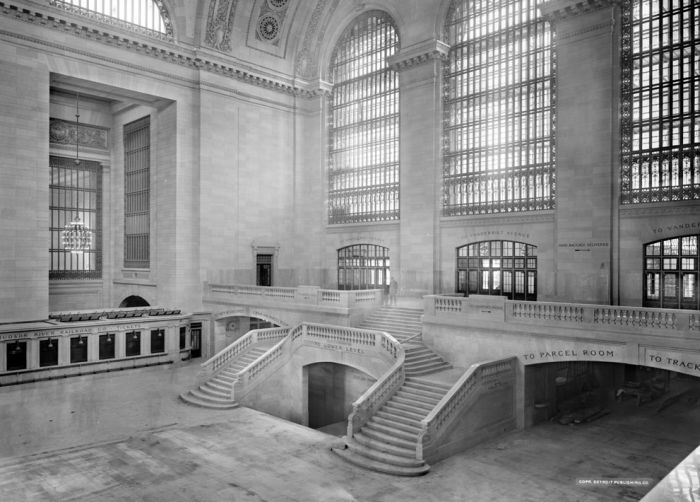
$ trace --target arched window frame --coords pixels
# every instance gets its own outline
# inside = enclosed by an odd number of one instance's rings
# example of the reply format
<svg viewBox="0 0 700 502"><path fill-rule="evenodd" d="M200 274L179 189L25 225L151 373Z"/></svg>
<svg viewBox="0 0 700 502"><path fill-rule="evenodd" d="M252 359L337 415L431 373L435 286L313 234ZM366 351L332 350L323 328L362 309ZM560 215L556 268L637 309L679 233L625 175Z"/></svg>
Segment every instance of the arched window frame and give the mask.
<svg viewBox="0 0 700 502"><path fill-rule="evenodd" d="M329 63L329 77L333 84L328 107L328 224L340 224L399 220L399 96L398 73L387 66L386 59L399 50L399 34L393 19L383 11L373 10L364 13L354 19L345 30L334 47ZM385 44L373 45L368 26L373 22L377 23L377 39L383 36ZM351 53L364 44L368 50L360 55Z"/></svg>
<svg viewBox="0 0 700 502"><path fill-rule="evenodd" d="M149 0L157 10L160 22L147 24L134 22L128 19L126 13L133 9L133 0L130 4L128 0L47 0L50 5L93 20L122 28L155 38L166 40L170 40L174 38L172 22L164 0ZM146 14L145 9L143 15L148 20L149 16L153 17L157 11L152 10L151 14ZM116 16L106 12L108 8L113 14L116 9ZM162 25L159 30L156 24Z"/></svg>
<svg viewBox="0 0 700 502"><path fill-rule="evenodd" d="M523 242L503 240L493 240L468 243L456 249L456 265L455 292L466 294L501 295L511 299L533 301L537 299L537 247Z"/></svg>
<svg viewBox="0 0 700 502"><path fill-rule="evenodd" d="M554 209L555 203L556 181L555 177L556 71L555 33L536 7L546 0L506 0L499 2L484 0L452 0L445 20L444 35L451 48L443 70L443 216L451 216ZM524 55L514 54L518 43L527 50ZM470 22L477 17L476 8L485 21L481 23ZM481 48L488 48L490 43L496 48L491 55ZM525 38L527 33L534 34L534 38Z"/></svg>
<svg viewBox="0 0 700 502"><path fill-rule="evenodd" d="M621 75L621 203L628 204L700 199L700 92L700 73L697 68L700 48L700 6L695 2L661 2L657 0L623 0L622 4ZM672 7L661 9L662 5Z"/></svg>
<svg viewBox="0 0 700 502"><path fill-rule="evenodd" d="M700 273L700 260L699 249L700 235L695 234L669 238L644 244L643 304L646 307L680 309L700 309L700 297L698 277Z"/></svg>
<svg viewBox="0 0 700 502"><path fill-rule="evenodd" d="M337 250L338 264L338 289L343 290L368 289L388 289L391 280L389 248L374 244L365 243L346 246Z"/></svg>

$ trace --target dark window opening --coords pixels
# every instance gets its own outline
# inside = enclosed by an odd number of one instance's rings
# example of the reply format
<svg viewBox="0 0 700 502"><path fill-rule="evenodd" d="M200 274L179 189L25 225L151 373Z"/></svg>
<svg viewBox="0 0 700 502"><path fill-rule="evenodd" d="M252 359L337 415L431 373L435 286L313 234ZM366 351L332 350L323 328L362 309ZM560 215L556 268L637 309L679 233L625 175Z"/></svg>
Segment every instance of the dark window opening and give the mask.
<svg viewBox="0 0 700 502"><path fill-rule="evenodd" d="M125 333L125 356L130 357L137 356L141 354L141 335L140 331L131 331Z"/></svg>

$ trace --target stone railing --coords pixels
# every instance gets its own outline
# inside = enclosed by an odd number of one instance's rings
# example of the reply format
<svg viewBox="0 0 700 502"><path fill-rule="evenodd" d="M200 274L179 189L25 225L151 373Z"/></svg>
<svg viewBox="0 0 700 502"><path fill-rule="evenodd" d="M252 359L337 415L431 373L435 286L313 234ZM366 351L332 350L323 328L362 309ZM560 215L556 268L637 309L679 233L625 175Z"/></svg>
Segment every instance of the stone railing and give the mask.
<svg viewBox="0 0 700 502"><path fill-rule="evenodd" d="M228 366L230 362L236 358L250 347L259 343L272 342L282 339L287 336L289 328L267 328L269 329L252 330L201 364L198 379L200 383L210 378Z"/></svg>
<svg viewBox="0 0 700 502"><path fill-rule="evenodd" d="M285 328L274 328L279 330L286 329L286 336L264 354L240 371L232 385L232 397L240 397L245 395L253 389L266 376L277 370L281 365L287 362L298 348L305 345L327 350L336 350L352 352L372 353L392 364L400 357L403 362L404 352L399 342L386 333L355 328L311 323L303 323L291 329Z"/></svg>
<svg viewBox="0 0 700 502"><path fill-rule="evenodd" d="M206 283L205 288L205 293L211 295L223 295L228 298L244 301L249 300L258 301L262 298L269 298L276 301L328 307L335 307L348 308L358 305L381 305L383 301L383 290L379 289L365 290L331 290L323 289L313 286L283 287L269 287L246 285L234 285L210 284Z"/></svg>
<svg viewBox="0 0 700 502"><path fill-rule="evenodd" d="M346 440L350 440L384 404L395 394L405 381L405 353L399 342L388 335L382 341L383 348L392 355L396 360L391 369L379 379L359 398L353 403L351 412L348 418L347 433Z"/></svg>
<svg viewBox="0 0 700 502"><path fill-rule="evenodd" d="M417 460L425 460L439 443L442 435L449 431L449 426L467 410L484 390L490 390L505 385L514 385L517 358L513 357L506 359L474 364L466 371L421 422L421 431L418 436L416 455Z"/></svg>
<svg viewBox="0 0 700 502"><path fill-rule="evenodd" d="M625 331L653 330L655 334L669 333L680 334L700 331L700 315L691 310L669 309L548 302L507 300L503 297L474 295L467 297L429 295L425 297L425 312L427 316L445 317L457 315L470 317L475 320L485 320L506 323L521 323L557 327L565 326L586 329Z"/></svg>

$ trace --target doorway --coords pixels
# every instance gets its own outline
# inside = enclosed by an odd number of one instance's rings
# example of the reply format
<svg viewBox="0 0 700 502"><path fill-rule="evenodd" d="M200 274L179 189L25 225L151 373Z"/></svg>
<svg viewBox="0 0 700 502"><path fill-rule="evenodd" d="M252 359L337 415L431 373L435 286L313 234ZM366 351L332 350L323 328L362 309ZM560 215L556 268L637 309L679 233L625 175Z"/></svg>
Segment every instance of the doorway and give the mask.
<svg viewBox="0 0 700 502"><path fill-rule="evenodd" d="M256 285L261 286L272 286L272 262L273 254L256 254Z"/></svg>
<svg viewBox="0 0 700 502"><path fill-rule="evenodd" d="M201 343L202 326L201 323L192 323L190 331L191 337L191 358L198 358L202 356Z"/></svg>

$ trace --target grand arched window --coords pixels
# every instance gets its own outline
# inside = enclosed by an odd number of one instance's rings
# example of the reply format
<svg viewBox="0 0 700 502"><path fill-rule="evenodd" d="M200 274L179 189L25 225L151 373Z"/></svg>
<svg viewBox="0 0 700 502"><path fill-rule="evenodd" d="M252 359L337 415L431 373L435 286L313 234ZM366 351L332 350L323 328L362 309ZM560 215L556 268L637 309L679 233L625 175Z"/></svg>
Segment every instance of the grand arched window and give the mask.
<svg viewBox="0 0 700 502"><path fill-rule="evenodd" d="M387 289L390 283L390 268L389 249L383 246L368 244L358 244L345 247L338 250L338 289L343 290L368 289Z"/></svg>
<svg viewBox="0 0 700 502"><path fill-rule="evenodd" d="M700 4L694 1L666 0L625 0L623 4L621 65L622 69L622 113L621 120L622 154L621 198L624 204L700 199Z"/></svg>
<svg viewBox="0 0 700 502"><path fill-rule="evenodd" d="M443 211L444 216L552 209L555 202L555 158L554 137L555 115L555 57L553 33L537 7L546 0L453 0L446 21L446 35L451 47L444 73L444 96Z"/></svg>
<svg viewBox="0 0 700 502"><path fill-rule="evenodd" d="M650 307L700 309L698 290L698 275L700 271L700 257L698 253L698 247L699 235L691 235L653 242L645 245L644 278L644 306Z"/></svg>
<svg viewBox="0 0 700 502"><path fill-rule="evenodd" d="M151 36L164 37L173 37L172 25L167 10L162 0L49 0L50 4L76 14L82 15L103 22L123 27L135 31L141 32Z"/></svg>
<svg viewBox="0 0 700 502"><path fill-rule="evenodd" d="M397 72L387 67L386 58L394 54L399 46L398 33L391 19L384 12L372 11L359 16L341 37L332 55L330 70L333 86L329 109L329 130L328 201L329 223L334 224L397 220L399 216L399 96Z"/></svg>
<svg viewBox="0 0 700 502"><path fill-rule="evenodd" d="M457 248L457 266L456 291L463 294L503 295L510 299L523 300L537 300L537 266L536 247L522 242L494 240L471 243Z"/></svg>

